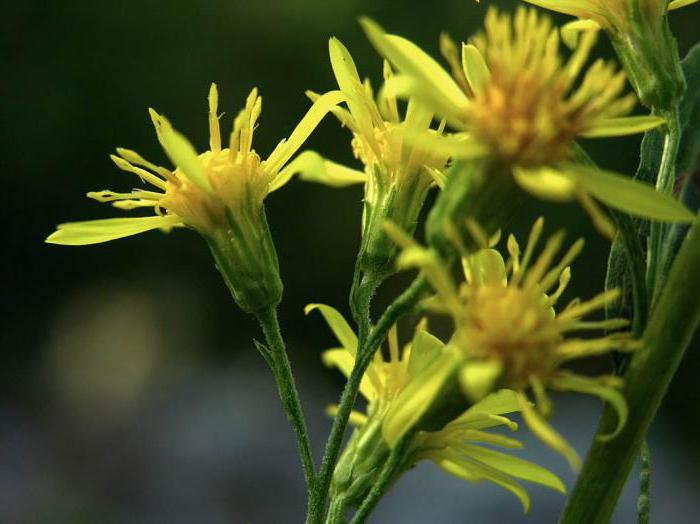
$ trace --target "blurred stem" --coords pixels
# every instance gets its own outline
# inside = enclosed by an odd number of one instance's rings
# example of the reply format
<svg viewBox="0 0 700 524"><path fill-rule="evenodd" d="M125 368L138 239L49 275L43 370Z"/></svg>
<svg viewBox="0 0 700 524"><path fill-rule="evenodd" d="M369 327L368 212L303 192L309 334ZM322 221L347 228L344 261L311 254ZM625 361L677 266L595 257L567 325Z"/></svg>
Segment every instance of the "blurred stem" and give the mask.
<svg viewBox="0 0 700 524"><path fill-rule="evenodd" d="M359 339L355 363L341 395L337 411L326 446L315 488L310 501L307 523L312 524L321 524L324 515L328 493L333 471L338 458L349 416L356 399L362 377L376 350L384 339L391 326L402 316L412 310L427 289L427 283L422 273L414 281L408 289L391 304L365 339ZM367 309L372 294L368 292L367 303Z"/></svg>
<svg viewBox="0 0 700 524"><path fill-rule="evenodd" d="M638 499L638 524L649 524L650 512L650 452L648 443L645 439L642 446L641 457L640 488L640 491Z"/></svg>
<svg viewBox="0 0 700 524"><path fill-rule="evenodd" d="M678 106L672 110L663 112L662 116L666 119L666 131L662 156L656 181L656 190L662 193L671 194L674 188L676 173L676 161L680 144L681 130ZM647 287L652 301L658 295L659 285L663 280L662 269L667 266L664 259L663 249L664 244L663 239L666 225L658 222L651 222L648 246Z"/></svg>
<svg viewBox="0 0 700 524"><path fill-rule="evenodd" d="M408 431L396 445L389 456L373 485L369 493L352 519L351 524L363 524L384 494L405 458L408 445L414 435L414 431Z"/></svg>
<svg viewBox="0 0 700 524"><path fill-rule="evenodd" d="M279 396L288 419L294 431L301 458L307 488L310 498L315 482L315 468L311 452L305 419L298 395L291 367L280 331L276 307L271 305L256 312L256 317L265 336L268 348L264 356L272 371L278 388ZM262 352L266 350L259 347Z"/></svg>
<svg viewBox="0 0 700 524"><path fill-rule="evenodd" d="M581 472L560 520L560 524L604 524L609 522L632 466L639 454L642 443L657 412L663 397L700 322L700 273L697 269L700 265L700 214L695 220L671 268L668 278L654 306L642 339L642 346L632 357L622 392L628 403L629 417L620 434L610 441L596 439L592 444ZM597 435L609 434L617 423L615 411L607 405L603 412Z"/></svg>

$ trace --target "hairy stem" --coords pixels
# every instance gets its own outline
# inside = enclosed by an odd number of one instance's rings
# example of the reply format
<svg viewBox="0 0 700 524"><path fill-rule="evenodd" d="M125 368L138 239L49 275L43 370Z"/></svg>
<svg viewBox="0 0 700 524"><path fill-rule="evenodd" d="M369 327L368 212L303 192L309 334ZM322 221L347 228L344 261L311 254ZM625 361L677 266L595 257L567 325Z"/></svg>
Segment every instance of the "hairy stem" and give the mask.
<svg viewBox="0 0 700 524"><path fill-rule="evenodd" d="M405 457L408 444L413 437L415 431L410 431L404 435L391 452L369 493L352 519L351 524L363 524L386 491L391 482L394 478Z"/></svg>
<svg viewBox="0 0 700 524"><path fill-rule="evenodd" d="M278 389L279 396L288 419L294 431L300 454L309 497L313 492L315 481L315 468L311 452L306 424L291 367L280 331L276 309L273 305L258 311L256 315L265 336L268 347L264 355L273 373ZM265 348L258 348L263 352Z"/></svg>
<svg viewBox="0 0 700 524"><path fill-rule="evenodd" d="M427 288L427 282L421 274L403 294L398 297L387 309L365 340L359 340L356 361L343 390L338 406L338 410L333 422L320 468L315 489L309 505L309 514L306 521L310 524L320 524L324 514L329 487L335 465L337 461L349 416L356 399L362 377L376 350L384 339L391 326L402 316L411 311L423 295Z"/></svg>

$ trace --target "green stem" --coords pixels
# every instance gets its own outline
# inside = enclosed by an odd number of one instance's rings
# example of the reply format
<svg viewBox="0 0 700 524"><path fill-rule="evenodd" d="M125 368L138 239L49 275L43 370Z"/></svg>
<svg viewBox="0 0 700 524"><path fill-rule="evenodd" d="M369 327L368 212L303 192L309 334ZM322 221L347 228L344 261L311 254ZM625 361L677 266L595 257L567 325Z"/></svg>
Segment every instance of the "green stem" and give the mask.
<svg viewBox="0 0 700 524"><path fill-rule="evenodd" d="M604 442L598 439L593 442L581 472L562 515L561 524L603 524L609 521L633 464L637 458L643 441L660 405L663 397L700 322L700 273L697 269L700 265L700 214L695 220L673 264L666 283L660 293L642 339L642 347L634 354L625 377L624 395L629 406L629 416L621 433L610 441ZM609 434L617 423L615 410L605 407L597 435Z"/></svg>
<svg viewBox="0 0 700 524"><path fill-rule="evenodd" d="M330 503L328 513L326 519L326 524L344 524L345 522L346 503L344 497L335 497Z"/></svg>
<svg viewBox="0 0 700 524"><path fill-rule="evenodd" d="M406 455L407 446L413 437L415 431L410 431L404 435L391 452L370 491L351 521L351 524L360 524L364 523L383 495L394 478L397 471L400 467Z"/></svg>
<svg viewBox="0 0 700 524"><path fill-rule="evenodd" d="M315 468L311 452L307 429L290 363L286 351L284 342L281 336L276 307L270 306L256 312L256 316L265 336L268 347L266 360L270 366L276 382L280 399L295 434L300 454L309 497L313 492L315 481Z"/></svg>
<svg viewBox="0 0 700 524"><path fill-rule="evenodd" d="M649 524L650 510L650 453L648 443L645 439L642 446L641 457L640 486L640 491L638 499L638 524Z"/></svg>
<svg viewBox="0 0 700 524"><path fill-rule="evenodd" d="M681 130L678 107L663 114L667 122L662 156L656 181L656 190L670 195L673 191L676 175L676 161L680 144ZM648 247L647 287L649 291L649 296L653 298L657 295L663 275L661 274L665 264L663 249L663 239L666 226L658 222L651 222Z"/></svg>
<svg viewBox="0 0 700 524"><path fill-rule="evenodd" d="M333 422L326 446L316 483L316 488L313 493L309 505L309 513L307 519L308 524L320 524L325 510L327 496L334 467L337 461L349 416L356 399L362 377L376 350L384 339L391 326L402 316L412 310L427 289L427 283L425 277L420 275L403 294L398 297L387 309L361 345L358 341L357 357L353 368L343 390L338 406L338 410Z"/></svg>

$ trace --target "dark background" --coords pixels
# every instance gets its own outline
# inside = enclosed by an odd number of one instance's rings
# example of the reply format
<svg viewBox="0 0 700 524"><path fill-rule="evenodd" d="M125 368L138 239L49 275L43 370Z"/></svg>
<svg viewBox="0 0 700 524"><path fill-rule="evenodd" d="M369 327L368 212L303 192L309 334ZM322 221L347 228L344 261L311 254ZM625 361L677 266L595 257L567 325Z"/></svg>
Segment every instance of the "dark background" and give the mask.
<svg viewBox="0 0 700 524"><path fill-rule="evenodd" d="M157 163L165 163L146 111L150 105L166 115L201 149L207 144L206 95L211 81L219 83L223 127L229 125L251 87L258 85L265 103L254 146L264 156L290 131L309 105L303 90L323 91L335 87L327 55L327 39L335 34L351 49L361 73L378 81L382 66L355 20L364 13L437 55L437 36L442 29L463 40L478 27L488 4L510 5L514 2L341 0L269 1L28 1L5 4L2 14L0 89L3 220L0 431L0 522L176 522L301 522L304 509L302 480L293 439L277 400L272 379L251 342L260 335L253 320L237 310L215 269L204 244L193 232L151 233L102 245L74 248L42 244L57 222L126 215L83 197L88 190L129 189L136 177L117 170L107 156L117 146L132 148ZM286 288L280 317L309 421L315 453L319 456L330 424L321 411L340 393L342 378L322 366L318 354L334 342L319 316L303 317L304 304L323 301L345 311L360 223L361 188L334 189L296 181L268 198L267 207ZM525 519L515 498L491 485L468 485L426 464L407 474L379 506L373 522L554 522L564 498L533 487L533 511ZM693 522L700 508L698 468L698 354L690 350L652 431L653 517L661 522ZM572 293L590 296L602 287L608 244L594 233L579 208L529 203L520 213L513 230L523 235L535 214L546 213L551 229L566 226L572 238L585 235L589 246L575 266ZM555 424L584 453L600 407L594 399L558 398ZM603 166L632 174L639 138L586 143ZM348 133L328 118L307 143L337 161L352 163ZM689 48L700 21L700 8L693 6L671 16L683 54ZM522 432L528 456L556 470L571 487L573 477L563 461ZM636 482L632 480L616 517L618 522L634 522ZM380 292L379 303L385 303L399 290L400 278Z"/></svg>

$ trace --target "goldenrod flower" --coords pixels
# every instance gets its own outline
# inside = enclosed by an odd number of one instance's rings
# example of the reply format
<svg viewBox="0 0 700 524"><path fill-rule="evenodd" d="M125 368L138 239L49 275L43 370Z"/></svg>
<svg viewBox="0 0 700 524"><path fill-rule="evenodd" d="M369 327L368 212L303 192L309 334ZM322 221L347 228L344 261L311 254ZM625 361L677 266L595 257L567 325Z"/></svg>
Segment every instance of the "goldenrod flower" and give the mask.
<svg viewBox="0 0 700 524"><path fill-rule="evenodd" d="M287 140L283 140L264 161L252 147L253 134L261 109L261 99L254 88L248 96L245 107L236 117L227 147L222 147L218 110L218 93L216 85L212 84L209 95L210 149L199 155L186 138L173 128L167 119L153 110L149 110L159 141L167 155L176 167L172 170L152 164L133 151L119 147L111 158L118 168L136 175L152 188L120 193L107 190L87 193L89 197L102 202L112 202L115 207L127 210L145 207L153 208L156 216L98 220L61 224L56 231L47 238L47 242L68 245L82 245L103 242L159 228L167 230L173 227L189 226L201 233L208 233L225 225L227 211L236 216L248 209L259 210L264 197L288 181L291 173L282 169L331 107L341 100L338 92L329 93L315 103Z"/></svg>
<svg viewBox="0 0 700 524"><path fill-rule="evenodd" d="M426 398L434 399L444 381L454 370L454 365L444 358L445 345L425 329L425 322L420 322L410 343L401 350L395 326L388 335L388 361L378 351L363 377L360 390L367 402L366 414L353 412L349 421L357 427L336 468L332 486L333 498L342 498L349 504L360 504L393 446L416 424L414 406L423 405ZM501 390L485 397L434 431L417 431L411 438L405 459L396 473L396 477L421 460L431 460L446 472L469 482L490 481L508 490L519 499L525 511L529 511L530 501L527 492L518 479L540 484L563 493L566 489L558 477L542 467L514 456L487 448L483 444L510 449L522 448L522 444L517 440L484 430L501 426L517 431L517 424L503 415L521 410L516 392ZM352 368L357 348L357 339L352 329L336 310L326 305L313 304L306 307L307 313L317 308L321 312L343 347L325 351L322 357L325 365L337 367L347 378Z"/></svg>
<svg viewBox="0 0 700 524"><path fill-rule="evenodd" d="M571 45L575 45L578 32L596 26L605 30L610 37L633 85L643 103L658 110L668 109L679 100L685 85L679 62L677 46L668 25L666 12L693 4L699 0L611 0L524 0L532 4L576 17L581 20L562 27L562 35Z"/></svg>
<svg viewBox="0 0 700 524"><path fill-rule="evenodd" d="M580 200L602 230L609 234L611 228L591 196L608 205L636 215L663 221L690 220L691 214L671 198L656 194L653 188L620 175L582 166L574 161L571 148L577 138L622 136L641 132L660 125L664 120L655 116L627 116L635 104L633 95L623 95L626 77L610 63L599 60L585 71L584 66L596 37L595 31L587 31L569 60L562 59L559 50L559 34L548 17L538 15L534 9L519 8L514 17L491 8L486 16L485 31L462 46L461 63L456 62L455 46L443 40L443 49L447 54L455 79L416 45L398 36L387 34L370 20L363 20L364 28L376 48L398 68L401 74L394 79L388 88L405 96L413 96L446 120L458 132L449 138L422 137L423 142L456 158L490 158L509 169L520 186L536 196L554 201Z"/></svg>
<svg viewBox="0 0 700 524"><path fill-rule="evenodd" d="M213 83L209 93L210 149L199 155L186 138L173 128L168 119L149 109L159 142L175 167L172 171L149 162L133 151L121 148L111 158L120 169L135 174L153 189L135 189L124 194L107 190L88 193L90 197L126 210L147 207L153 208L155 216L105 219L62 224L45 240L50 243L69 245L83 245L104 242L156 229L167 231L174 227L187 226L201 234L207 241L220 271L239 306L249 313L279 302L282 291L277 258L264 210L263 201L267 194L281 187L294 173L293 166L286 164L329 110L343 99L338 91L328 93L315 102L287 140L282 140L268 157L262 160L252 146L254 129L261 112L261 101L256 88L252 90L243 109L235 119L227 148L222 145L218 111L218 90Z"/></svg>
<svg viewBox="0 0 700 524"><path fill-rule="evenodd" d="M563 367L572 360L610 352L632 350L637 344L627 332L618 332L597 338L580 338L574 333L595 330L615 331L628 325L627 320L617 318L600 321L589 321L584 318L617 299L619 294L617 290L604 292L587 301L575 299L558 312L556 306L571 278L570 265L582 250L583 240L576 241L557 262L556 257L562 247L564 234L559 232L548 239L539 255L535 258L535 251L543 229L544 219L539 219L533 226L524 251L512 235L507 240L509 257L506 261L495 249L487 247L463 258L464 280L458 287L433 251L421 247L394 227L391 235L406 248L398 260L403 266L419 266L430 280L437 294L430 304L432 308L450 315L455 324L455 334L451 344L460 350L463 360L459 374L463 390L475 401L494 389L505 387L516 391L525 421L543 441L564 455L573 467L578 466L578 458L574 450L541 417L549 414L552 406L545 390L572 391L594 395L610 403L618 412L619 424L614 436L625 422L627 411L625 400L618 391L622 379L608 375L593 378L577 375ZM537 410L531 408L526 395L531 390L536 400Z"/></svg>
<svg viewBox="0 0 700 524"><path fill-rule="evenodd" d="M302 168L301 177L337 185L341 182L365 182L362 242L360 250L359 264L362 269L382 272L394 266L395 246L386 237L381 224L386 220L391 220L410 231L414 229L429 188L436 182L441 184L444 176L442 172L447 159L445 155L420 146L412 137L422 133L441 134L443 125L436 131L430 130L433 114L411 100L403 116L395 97L382 87L375 96L369 80L361 81L353 59L346 47L336 37L329 40L329 52L332 68L339 87L345 98L347 108L336 107L331 110L339 121L352 132L352 147L354 155L363 165L363 172L348 168L327 160L320 162L300 157L299 163L309 160ZM384 62L384 81L388 83L393 75L389 64ZM314 101L319 97L316 93L309 93Z"/></svg>

